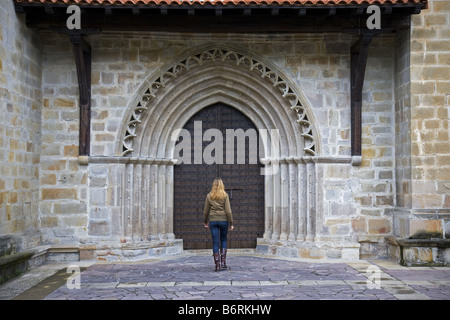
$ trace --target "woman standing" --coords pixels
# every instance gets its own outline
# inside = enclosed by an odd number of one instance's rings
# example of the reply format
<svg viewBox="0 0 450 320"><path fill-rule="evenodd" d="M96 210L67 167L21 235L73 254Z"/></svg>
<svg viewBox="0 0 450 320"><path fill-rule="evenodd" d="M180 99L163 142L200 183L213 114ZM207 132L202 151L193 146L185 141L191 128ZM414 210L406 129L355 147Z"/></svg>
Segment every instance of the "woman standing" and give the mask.
<svg viewBox="0 0 450 320"><path fill-rule="evenodd" d="M211 191L206 197L204 209L204 224L205 228L210 228L213 241L213 253L215 264L215 271L220 271L221 268L227 268L226 262L227 246L227 234L228 228L233 231L233 221L229 198L227 193L225 191L224 183L220 178L216 178L213 182ZM221 248L220 253L219 248Z"/></svg>

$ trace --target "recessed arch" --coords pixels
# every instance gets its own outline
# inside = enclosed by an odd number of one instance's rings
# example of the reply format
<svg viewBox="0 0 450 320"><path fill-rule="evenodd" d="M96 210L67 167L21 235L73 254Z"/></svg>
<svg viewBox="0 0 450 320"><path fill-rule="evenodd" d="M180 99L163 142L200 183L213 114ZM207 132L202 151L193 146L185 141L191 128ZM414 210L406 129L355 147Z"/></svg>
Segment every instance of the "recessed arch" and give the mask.
<svg viewBox="0 0 450 320"><path fill-rule="evenodd" d="M196 81L197 77L203 77L202 72L184 80L189 82L189 86L185 86L176 82L170 94L161 105L170 106L170 108L155 108L143 122L141 136L147 138L136 140L140 156L170 157L174 144L169 142L171 134L174 129L182 128L184 124L191 116L210 104L219 102L231 104L249 118L253 120L258 129L279 129L281 139L281 154L286 156L290 154L298 155L297 149L301 148L302 141L295 138L301 134L297 127L286 125L286 120L279 115L284 111L271 113L267 108L273 108L273 104L282 102L278 100L268 101L264 94L268 93L267 89L260 87L253 87L244 81L237 81L233 78L238 77L236 73L221 67L219 71L212 68L206 72L212 75L216 72L220 72L220 75L208 77L197 85ZM233 81L233 86L224 88L223 83ZM155 119L159 119L157 123L151 124ZM192 94L195 92L202 92L199 94ZM150 135L153 139L149 140ZM185 88L180 90L177 88Z"/></svg>
<svg viewBox="0 0 450 320"><path fill-rule="evenodd" d="M234 107L253 122L257 130L278 130L279 153L271 154L271 141L264 146L260 161L264 168L261 172L264 177L264 239L270 241L313 241L316 234L316 183L317 177L315 163L319 154L318 135L314 126L313 115L297 87L290 82L287 77L272 64L238 49L215 46L204 46L192 50L146 80L125 112L117 145L117 154L121 160L113 160L125 164L119 173L121 184L121 203L117 215L124 235L132 234L143 239L176 241L174 231L174 167L177 161L174 153L177 140L172 134L183 128L189 119L203 109L214 104L221 103Z"/></svg>
<svg viewBox="0 0 450 320"><path fill-rule="evenodd" d="M122 125L117 151L118 155L127 156L170 158L174 145L169 139L174 129L183 127L183 122L208 104L220 102L226 103L231 100L238 109L254 121L260 129L280 129L282 156L314 156L319 154L317 132L313 124L313 116L299 90L273 65L239 50L214 46L210 46L194 50L164 69L156 75L151 76L143 83L135 99L127 110Z"/></svg>

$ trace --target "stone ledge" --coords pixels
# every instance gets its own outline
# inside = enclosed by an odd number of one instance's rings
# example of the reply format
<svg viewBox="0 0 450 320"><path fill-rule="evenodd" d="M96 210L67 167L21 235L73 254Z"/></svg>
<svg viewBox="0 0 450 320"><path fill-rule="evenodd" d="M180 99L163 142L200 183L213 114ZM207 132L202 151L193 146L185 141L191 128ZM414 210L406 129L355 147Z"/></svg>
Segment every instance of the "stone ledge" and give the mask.
<svg viewBox="0 0 450 320"><path fill-rule="evenodd" d="M31 251L27 251L25 252L21 252L13 254L0 257L0 267L8 266L10 264L19 263L32 257L33 256L33 252Z"/></svg>
<svg viewBox="0 0 450 320"><path fill-rule="evenodd" d="M408 266L446 266L450 264L450 239L421 239L397 238L392 236L390 237L386 237L386 241L388 246L388 250L390 254L390 258L396 261L401 265Z"/></svg>
<svg viewBox="0 0 450 320"><path fill-rule="evenodd" d="M140 243L128 243L124 244L112 243L105 243L78 245L50 245L40 250L45 257L44 261L52 261L56 262L67 261L97 260L104 261L136 261L143 260L158 256L173 255L178 254L183 252L183 242L179 239L163 240L147 241Z"/></svg>
<svg viewBox="0 0 450 320"><path fill-rule="evenodd" d="M183 251L183 241L180 239L167 239L165 240L161 240L145 241L133 243L125 243L121 244L113 243L100 243L95 246L87 247L84 248L84 257L90 256L88 259L113 262L116 261L137 261L149 259L156 257L166 256L170 256L182 253Z"/></svg>
<svg viewBox="0 0 450 320"><path fill-rule="evenodd" d="M360 243L346 242L347 241L339 242L305 241L271 240L262 238L258 238L256 252L257 253L269 256L274 256L290 258L297 258L310 260L327 261L339 260L352 261L358 261L360 258Z"/></svg>
<svg viewBox="0 0 450 320"><path fill-rule="evenodd" d="M48 246L38 246L31 249L20 251L12 251L0 257L0 283L1 283L14 277L32 267L38 266L45 263ZM4 240L8 237L3 237Z"/></svg>
<svg viewBox="0 0 450 320"><path fill-rule="evenodd" d="M450 239L430 238L432 239L410 239L412 238L405 239L399 238L401 239L396 239L396 242L400 245L404 247L431 247L446 248L450 248Z"/></svg>
<svg viewBox="0 0 450 320"><path fill-rule="evenodd" d="M0 284L12 278L25 271L29 266L28 262L32 257L34 253L33 251L26 251L17 253L7 255L0 257Z"/></svg>
<svg viewBox="0 0 450 320"><path fill-rule="evenodd" d="M89 260L118 261L139 261L164 256L170 256L183 253L183 241L175 238L174 240L159 241L153 241L135 244L117 245L106 244L92 245L48 245L38 246L32 249L16 253L16 252L0 257L0 283L10 279L25 271L29 268L41 265L47 261L58 262Z"/></svg>

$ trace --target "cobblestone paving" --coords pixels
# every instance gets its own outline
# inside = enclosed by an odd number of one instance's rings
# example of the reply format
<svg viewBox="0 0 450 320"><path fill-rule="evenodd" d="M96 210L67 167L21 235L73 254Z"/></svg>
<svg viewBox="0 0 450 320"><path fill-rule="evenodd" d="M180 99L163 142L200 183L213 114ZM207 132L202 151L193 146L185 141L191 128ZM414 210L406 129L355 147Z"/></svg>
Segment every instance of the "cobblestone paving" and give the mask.
<svg viewBox="0 0 450 320"><path fill-rule="evenodd" d="M450 300L450 268L425 268L403 267L389 261L359 261L350 263L338 262L307 262L290 259L267 258L255 255L229 255L228 259L229 271L214 272L212 255L185 254L156 261L133 263L94 263L80 274L80 289L69 289L66 282L43 298L47 300L94 300L107 299L128 300L132 299L147 300L302 300L333 300L337 299L354 300ZM0 286L0 298L2 295L2 286Z"/></svg>

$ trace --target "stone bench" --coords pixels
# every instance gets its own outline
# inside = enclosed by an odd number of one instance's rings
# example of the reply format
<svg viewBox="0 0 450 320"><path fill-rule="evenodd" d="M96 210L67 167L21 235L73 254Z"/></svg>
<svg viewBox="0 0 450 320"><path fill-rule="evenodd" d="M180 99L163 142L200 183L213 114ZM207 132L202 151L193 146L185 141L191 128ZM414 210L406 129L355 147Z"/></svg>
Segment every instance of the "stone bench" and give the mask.
<svg viewBox="0 0 450 320"><path fill-rule="evenodd" d="M391 256L397 260L401 265L408 266L446 266L450 265L450 239L436 238L425 239L405 238L388 237L387 240Z"/></svg>
<svg viewBox="0 0 450 320"><path fill-rule="evenodd" d="M34 255L34 251L27 251L6 255L0 257L0 283L4 282L14 277L28 269L29 265L29 261Z"/></svg>

